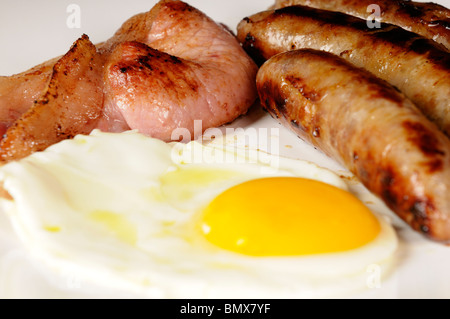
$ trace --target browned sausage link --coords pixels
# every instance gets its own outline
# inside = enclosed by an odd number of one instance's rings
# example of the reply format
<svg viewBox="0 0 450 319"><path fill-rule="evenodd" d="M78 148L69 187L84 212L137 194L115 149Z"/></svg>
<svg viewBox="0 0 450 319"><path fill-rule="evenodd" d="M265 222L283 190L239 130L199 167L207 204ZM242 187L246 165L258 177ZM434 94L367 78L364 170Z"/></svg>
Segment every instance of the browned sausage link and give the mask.
<svg viewBox="0 0 450 319"><path fill-rule="evenodd" d="M372 5L378 5L380 9L379 18L381 22L397 25L409 31L416 33L440 43L450 50L450 10L440 5L433 3L423 3L411 1L399 0L336 0L332 1L328 0L277 0L274 8L280 8L295 5L306 5L314 8L341 12L355 16L364 19L372 19L372 13L374 13Z"/></svg>
<svg viewBox="0 0 450 319"><path fill-rule="evenodd" d="M273 57L262 66L257 76L257 86L261 101L270 114L282 123L293 130L303 139L309 142L345 166L358 177L369 190L383 199L388 206L415 229L435 240L450 243L450 141L433 123L426 119L413 103L387 83L375 77L365 70L357 68L339 57L325 52L305 49L287 52Z"/></svg>
<svg viewBox="0 0 450 319"><path fill-rule="evenodd" d="M238 27L238 37L246 50L257 60L261 62L278 53L298 48L308 48L327 51L339 55L348 61L359 67L363 67L398 88L420 108L428 118L435 122L450 137L450 53L432 41L392 25L382 24L380 29L369 29L365 20L360 19L340 13L315 9L302 6L293 6L273 11L268 11L257 14L243 20Z"/></svg>

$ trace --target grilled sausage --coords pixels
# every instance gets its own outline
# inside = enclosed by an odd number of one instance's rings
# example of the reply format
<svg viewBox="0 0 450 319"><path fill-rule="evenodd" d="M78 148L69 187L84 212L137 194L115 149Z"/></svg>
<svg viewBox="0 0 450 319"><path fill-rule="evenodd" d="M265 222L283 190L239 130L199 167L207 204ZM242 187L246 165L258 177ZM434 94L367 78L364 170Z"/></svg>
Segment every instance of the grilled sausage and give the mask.
<svg viewBox="0 0 450 319"><path fill-rule="evenodd" d="M323 0L276 0L276 5L272 8L280 8L295 5L306 5L315 8L340 12L348 14L364 19L371 18L373 8L371 5L375 4L380 7L380 16L376 18L382 22L397 25L409 31L416 33L433 40L443 45L450 50L450 10L440 5L433 3L423 3L411 1L399 0L339 0L335 1Z"/></svg>
<svg viewBox="0 0 450 319"><path fill-rule="evenodd" d="M450 52L430 40L392 25L382 24L380 29L369 29L365 20L360 19L340 13L315 9L303 6L292 6L277 10L266 11L244 19L238 26L238 37L244 47L254 59L261 62L278 53L298 48L308 48L327 51L339 55L356 66L364 68L395 86L416 104L428 118L436 123L450 137Z"/></svg>
<svg viewBox="0 0 450 319"><path fill-rule="evenodd" d="M357 68L339 57L326 52L305 49L286 52L273 57L262 66L257 76L257 87L263 107L275 118L294 131L304 140L312 144L345 166L358 177L369 190L383 199L386 204L413 228L435 240L450 243L450 140L416 108L412 102L386 82L377 78L365 70Z"/></svg>

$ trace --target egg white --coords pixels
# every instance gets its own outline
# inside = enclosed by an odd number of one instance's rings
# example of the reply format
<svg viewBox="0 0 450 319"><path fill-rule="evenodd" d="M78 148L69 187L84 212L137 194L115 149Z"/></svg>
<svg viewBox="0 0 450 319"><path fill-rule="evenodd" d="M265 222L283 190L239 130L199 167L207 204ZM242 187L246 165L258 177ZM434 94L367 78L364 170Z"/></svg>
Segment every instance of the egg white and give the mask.
<svg viewBox="0 0 450 319"><path fill-rule="evenodd" d="M77 279L78 286L111 290L123 295L156 298L301 298L342 296L367 286L373 275L373 266L385 275L397 246L397 240L394 230L384 218L379 217L382 228L380 235L368 245L348 252L300 257L251 257L223 250L207 242L196 229L201 211L218 195L228 188L251 179L272 176L293 176L315 179L347 190L347 184L333 172L308 162L277 157L260 151L249 153L191 142L187 144L175 143L168 144L133 132L117 134L95 131L88 136L81 136L57 144L40 153L36 153L18 162L10 163L0 169L0 179L14 201L3 201L15 230L34 259L44 266L45 272L55 282L69 274ZM67 282L60 281L61 288L67 287Z"/></svg>

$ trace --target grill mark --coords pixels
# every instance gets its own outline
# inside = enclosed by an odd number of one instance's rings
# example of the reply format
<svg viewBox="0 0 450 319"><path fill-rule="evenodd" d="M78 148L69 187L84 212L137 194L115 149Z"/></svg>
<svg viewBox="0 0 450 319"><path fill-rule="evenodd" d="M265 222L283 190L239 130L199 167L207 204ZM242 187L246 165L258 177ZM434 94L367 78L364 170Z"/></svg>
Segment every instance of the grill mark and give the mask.
<svg viewBox="0 0 450 319"><path fill-rule="evenodd" d="M434 20L429 23L429 26L433 26L433 27L437 26L441 26L448 30L450 30L450 19L446 20Z"/></svg>
<svg viewBox="0 0 450 319"><path fill-rule="evenodd" d="M414 18L420 18L424 16L425 14L425 12L410 2L404 1L397 1L397 2L399 5L398 13L404 13Z"/></svg>
<svg viewBox="0 0 450 319"><path fill-rule="evenodd" d="M276 84L270 80L266 80L258 90L260 93L260 98L263 108L268 111L271 116L278 119L285 114L282 113L286 111L286 99L281 95L280 91L276 89Z"/></svg>
<svg viewBox="0 0 450 319"><path fill-rule="evenodd" d="M317 102L321 100L321 94L320 94L315 90L307 86L303 79L299 78L301 77L288 76L285 79L296 89L297 89L302 96L306 99L312 102Z"/></svg>
<svg viewBox="0 0 450 319"><path fill-rule="evenodd" d="M262 50L260 45L255 37L250 33L248 33L245 38L242 44L242 45L245 50L258 66L262 66L267 59L265 58L263 54L264 50Z"/></svg>
<svg viewBox="0 0 450 319"><path fill-rule="evenodd" d="M296 5L294 6L290 6L275 10L274 13L274 18L277 19L277 16L286 16L303 17L301 18L307 17L321 22L325 24L332 24L342 26L349 26L356 29L363 30L370 30L367 25L366 20L361 19L339 12L335 12L324 10L322 10L300 5Z"/></svg>
<svg viewBox="0 0 450 319"><path fill-rule="evenodd" d="M409 137L408 140L414 145L420 149L423 155L430 159L428 161L421 164L427 166L429 172L433 173L434 172L441 171L444 169L444 165L443 158L446 154L441 148L440 142L434 135L431 131L422 124L417 122L408 121L404 121L402 125L405 129Z"/></svg>

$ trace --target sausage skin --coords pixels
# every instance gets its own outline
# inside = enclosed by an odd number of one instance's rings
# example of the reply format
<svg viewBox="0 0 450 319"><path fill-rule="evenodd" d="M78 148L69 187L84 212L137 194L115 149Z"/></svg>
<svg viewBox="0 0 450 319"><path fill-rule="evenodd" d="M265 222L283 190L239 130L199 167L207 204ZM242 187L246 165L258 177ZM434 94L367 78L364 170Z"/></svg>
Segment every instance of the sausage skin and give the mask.
<svg viewBox="0 0 450 319"><path fill-rule="evenodd" d="M400 217L414 229L437 241L450 243L450 141L433 123L426 119L411 101L386 82L334 55L323 51L306 49L290 51L274 56L262 66L257 76L257 87L262 105L272 116L297 133L300 138L312 144L349 169L373 193L379 197Z"/></svg>
<svg viewBox="0 0 450 319"><path fill-rule="evenodd" d="M367 25L367 21L351 16L336 12L327 11L301 6L292 6L276 10L262 12L245 19L238 25L238 37L246 50L257 62L261 63L275 54L294 49L307 48L326 51L339 55L356 66L364 68L399 89L411 100L416 104L427 117L438 125L440 129L450 136L450 52L441 46L430 40L396 26L381 23L381 29L370 29Z"/></svg>
<svg viewBox="0 0 450 319"><path fill-rule="evenodd" d="M433 40L443 45L450 50L450 9L435 3L428 3L400 0L336 0L332 1L328 0L276 0L275 5L271 8L280 8L295 5L306 5L315 8L340 12L348 14L364 19L371 19L374 12L375 14L373 5L378 5L380 10L378 19L382 22L397 25L409 31L416 33Z"/></svg>

